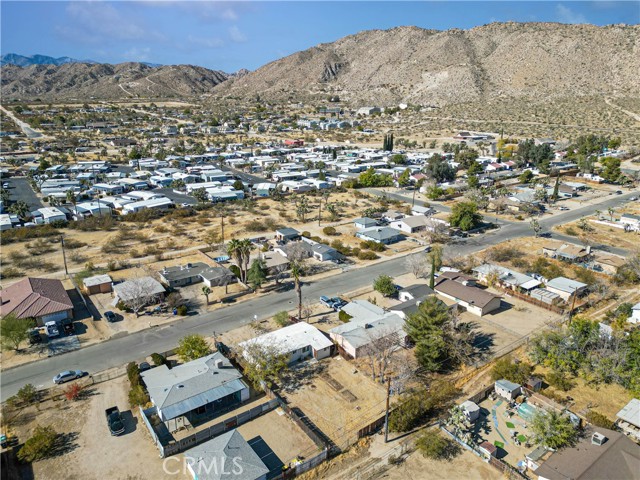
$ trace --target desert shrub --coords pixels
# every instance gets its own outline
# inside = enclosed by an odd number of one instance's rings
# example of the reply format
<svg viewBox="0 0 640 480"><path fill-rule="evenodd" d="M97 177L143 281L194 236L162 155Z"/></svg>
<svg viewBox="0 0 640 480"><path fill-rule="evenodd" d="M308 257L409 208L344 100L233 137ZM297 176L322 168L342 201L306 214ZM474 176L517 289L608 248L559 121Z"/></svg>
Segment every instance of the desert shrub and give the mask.
<svg viewBox="0 0 640 480"><path fill-rule="evenodd" d="M126 368L127 376L129 380L132 387L139 385L141 380L139 366L135 361L128 363Z"/></svg>
<svg viewBox="0 0 640 480"><path fill-rule="evenodd" d="M36 426L32 435L25 443L22 448L18 451L17 456L20 461L27 462L33 462L47 457L53 452L58 435L56 431L50 426Z"/></svg>
<svg viewBox="0 0 640 480"><path fill-rule="evenodd" d="M523 252L517 248L512 246L505 246L503 247L496 247L490 250L488 256L490 260L501 262L507 262L523 256Z"/></svg>
<svg viewBox="0 0 640 480"><path fill-rule="evenodd" d="M306 238L310 238L311 236L310 232L306 231L303 231L301 234L301 236Z"/></svg>
<svg viewBox="0 0 640 480"><path fill-rule="evenodd" d="M371 240L367 240L365 241L360 242L360 245L361 249L366 249L378 252L383 252L386 248L384 244L380 243Z"/></svg>
<svg viewBox="0 0 640 480"><path fill-rule="evenodd" d="M17 391L16 397L21 401L25 403L29 404L37 400L38 396L38 392L33 384L26 384Z"/></svg>
<svg viewBox="0 0 640 480"><path fill-rule="evenodd" d="M516 268L518 268L524 270L529 270L530 268L530 264L526 259L522 258L516 258L511 261L511 264Z"/></svg>
<svg viewBox="0 0 640 480"><path fill-rule="evenodd" d="M161 224L158 225L154 227L154 231L158 233L165 233L169 232L169 230L165 225Z"/></svg>
<svg viewBox="0 0 640 480"><path fill-rule="evenodd" d="M146 208L139 211L130 213L125 215L121 216L121 220L126 222L141 223L146 223L151 221L155 219L161 218L164 214L162 211L148 208Z"/></svg>
<svg viewBox="0 0 640 480"><path fill-rule="evenodd" d="M458 454L459 454L461 450L458 444L447 438L445 438L439 434L438 430L427 430L416 439L416 446L418 450L424 457L436 460L450 460Z"/></svg>
<svg viewBox="0 0 640 480"><path fill-rule="evenodd" d="M139 258L144 256L144 253L135 248L132 248L129 253L129 255L133 258Z"/></svg>
<svg viewBox="0 0 640 480"><path fill-rule="evenodd" d="M0 279L5 279L21 277L23 276L23 272L14 267L3 267L0 271Z"/></svg>
<svg viewBox="0 0 640 480"><path fill-rule="evenodd" d="M161 252L160 248L156 245L147 245L143 250L143 255L145 256L158 255L156 254L162 253Z"/></svg>
<svg viewBox="0 0 640 480"><path fill-rule="evenodd" d="M358 259L363 260L374 260L379 258L379 256L375 253L371 251L360 251L357 256Z"/></svg>
<svg viewBox="0 0 640 480"><path fill-rule="evenodd" d="M356 247L355 248L351 248L350 255L355 256L357 257L361 252L360 248Z"/></svg>
<svg viewBox="0 0 640 480"><path fill-rule="evenodd" d="M332 236L337 234L337 230L333 227L329 226L327 226L323 228L323 232L325 235Z"/></svg>
<svg viewBox="0 0 640 480"><path fill-rule="evenodd" d="M339 252L340 254L348 256L352 254L351 249L350 247L343 244L340 240L336 239L331 242L330 246Z"/></svg>
<svg viewBox="0 0 640 480"><path fill-rule="evenodd" d="M250 221L245 223L245 227L247 231L254 232L262 232L267 230L267 226L261 221L257 220L252 220Z"/></svg>
<svg viewBox="0 0 640 480"><path fill-rule="evenodd" d="M68 226L73 229L83 231L96 231L100 230L107 231L112 229L116 226L116 221L109 215L104 215L102 216L94 216L88 217L82 220L70 222Z"/></svg>
<svg viewBox="0 0 640 480"><path fill-rule="evenodd" d="M350 315L346 312L342 310L340 310L338 314L338 317L341 322L346 323L353 317Z"/></svg>
<svg viewBox="0 0 640 480"><path fill-rule="evenodd" d="M608 429L613 430L615 425L611 420L603 414L597 411L593 410L589 410L586 415L587 421L595 426Z"/></svg>
<svg viewBox="0 0 640 480"><path fill-rule="evenodd" d="M284 226L278 222L274 219L270 217L269 217L264 220L264 224L269 231L274 231Z"/></svg>
<svg viewBox="0 0 640 480"><path fill-rule="evenodd" d="M181 305L177 307L177 311L178 315L183 316L187 315L188 311L188 307L185 305Z"/></svg>
<svg viewBox="0 0 640 480"><path fill-rule="evenodd" d="M458 396L460 392L452 383L442 381L434 384L428 391L423 387L418 388L403 395L401 402L396 408L392 410L389 416L389 426L390 430L398 432L403 432L411 430L425 421L429 417L447 408L451 400Z"/></svg>
<svg viewBox="0 0 640 480"><path fill-rule="evenodd" d="M162 355L158 353L153 353L151 356L152 363L156 366L160 366L166 364L166 358Z"/></svg>
<svg viewBox="0 0 640 480"><path fill-rule="evenodd" d="M38 239L33 243L25 245L27 249L31 255L37 255L35 256L41 255L52 252L55 248L48 242L43 239Z"/></svg>
<svg viewBox="0 0 640 480"><path fill-rule="evenodd" d="M119 300L116 305L116 307L118 310L127 312L130 310L126 303L121 300Z"/></svg>
<svg viewBox="0 0 640 480"><path fill-rule="evenodd" d="M73 262L79 264L85 261L87 257L78 252L73 252L69 255L69 259Z"/></svg>
<svg viewBox="0 0 640 480"><path fill-rule="evenodd" d="M565 227L565 232L567 235L574 236L578 236L578 232L572 227L567 227L566 229Z"/></svg>
<svg viewBox="0 0 640 480"><path fill-rule="evenodd" d="M109 260L106 267L108 271L116 271L117 269L117 265L116 261L112 260Z"/></svg>
<svg viewBox="0 0 640 480"><path fill-rule="evenodd" d="M588 285L591 285L596 282L596 276L593 271L582 267L576 267L575 270L576 276L578 280Z"/></svg>
<svg viewBox="0 0 640 480"><path fill-rule="evenodd" d="M234 217L230 217L229 216L228 221L230 225L234 225L237 224L237 219Z"/></svg>
<svg viewBox="0 0 640 480"><path fill-rule="evenodd" d="M67 249L75 249L83 247L87 245L85 242L80 241L73 239L66 239L64 242L64 247Z"/></svg>
<svg viewBox="0 0 640 480"><path fill-rule="evenodd" d="M80 396L82 388L76 383L72 383L74 384L70 384L65 388L64 393L65 398L70 401L74 401L78 399Z"/></svg>
<svg viewBox="0 0 640 480"><path fill-rule="evenodd" d="M60 235L60 231L49 224L43 225L27 228L19 228L2 231L0 235L1 244L5 245L14 242L18 242L32 239L43 238Z"/></svg>
<svg viewBox="0 0 640 480"><path fill-rule="evenodd" d="M149 402L150 400L149 396L142 386L143 385L135 385L129 390L128 396L129 402L131 407L139 406L143 406Z"/></svg>
<svg viewBox="0 0 640 480"><path fill-rule="evenodd" d="M278 326L283 327L287 326L290 322L289 315L287 311L280 311L273 317L275 322Z"/></svg>

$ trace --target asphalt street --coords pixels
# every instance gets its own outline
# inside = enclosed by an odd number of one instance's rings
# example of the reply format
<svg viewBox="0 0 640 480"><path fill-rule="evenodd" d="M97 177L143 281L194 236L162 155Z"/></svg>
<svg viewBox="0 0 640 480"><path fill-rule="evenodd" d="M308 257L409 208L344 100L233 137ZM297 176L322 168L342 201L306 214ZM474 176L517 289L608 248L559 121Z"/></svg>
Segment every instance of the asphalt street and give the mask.
<svg viewBox="0 0 640 480"><path fill-rule="evenodd" d="M26 177L11 177L4 180L10 183L9 191L10 193L10 200L13 204L18 201L24 201L29 206L29 210L32 211L43 207L43 204L31 187Z"/></svg>
<svg viewBox="0 0 640 480"><path fill-rule="evenodd" d="M295 290L270 294L248 302L239 302L210 313L187 317L169 325L129 334L81 349L2 371L0 382L0 401L15 394L23 384L31 383L40 388L51 386L53 376L61 371L69 369L79 369L92 373L140 360L154 352L166 351L176 346L180 338L187 334L196 333L211 335L215 332L222 333L252 322L255 314L258 319L266 319L279 311L293 309L296 304ZM382 274L397 276L407 272L404 256L358 269L350 269L331 277L303 285L303 301L315 302L320 295L335 296L370 285L373 279ZM509 224L480 236L458 240L445 248L445 254L466 256L506 240L532 235L528 222ZM555 215L540 221L545 230L549 230L555 225L571 222L596 210L606 210L609 206L618 207L633 196L638 196L637 191L608 197L602 202ZM612 252L624 255L626 251L616 248L608 248ZM562 237L554 234L555 239Z"/></svg>

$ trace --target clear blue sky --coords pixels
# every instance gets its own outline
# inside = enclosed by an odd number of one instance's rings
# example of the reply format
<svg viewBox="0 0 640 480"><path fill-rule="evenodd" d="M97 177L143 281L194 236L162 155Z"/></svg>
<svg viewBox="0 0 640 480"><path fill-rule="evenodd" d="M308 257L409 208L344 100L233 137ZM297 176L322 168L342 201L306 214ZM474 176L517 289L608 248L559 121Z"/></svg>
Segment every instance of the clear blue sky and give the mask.
<svg viewBox="0 0 640 480"><path fill-rule="evenodd" d="M572 1L434 2L344 2L340 1L324 2L301 1L291 2L242 1L222 2L196 1L119 1L105 2L73 1L1 1L1 53L39 54L87 59L103 62L143 61L165 64L194 64L230 72L243 68L254 69L288 54L364 30L389 28L406 25L442 30L453 28L469 28L497 21L546 21L603 25L620 23L635 24L640 22L640 3L636 1L610 1L576 2Z"/></svg>

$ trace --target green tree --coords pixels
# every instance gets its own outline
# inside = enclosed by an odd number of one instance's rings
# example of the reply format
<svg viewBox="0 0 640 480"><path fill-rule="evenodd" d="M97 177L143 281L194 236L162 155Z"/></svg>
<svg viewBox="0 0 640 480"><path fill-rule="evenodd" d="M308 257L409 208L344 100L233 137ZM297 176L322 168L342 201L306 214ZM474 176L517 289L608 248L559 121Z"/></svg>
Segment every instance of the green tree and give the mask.
<svg viewBox="0 0 640 480"><path fill-rule="evenodd" d="M52 454L59 436L52 426L41 426L37 425L34 430L32 435L19 450L17 456L20 461L31 463L45 458Z"/></svg>
<svg viewBox="0 0 640 480"><path fill-rule="evenodd" d="M211 353L211 349L202 335L196 334L192 334L184 337L179 341L179 345L176 352L183 362L188 362L208 355Z"/></svg>
<svg viewBox="0 0 640 480"><path fill-rule="evenodd" d="M15 314L11 313L2 318L0 321L0 344L7 348L12 348L17 351L22 343L27 340L31 322L27 320L18 318Z"/></svg>
<svg viewBox="0 0 640 480"><path fill-rule="evenodd" d="M505 379L514 383L523 384L529 379L534 368L529 364L525 362L514 362L513 358L509 355L496 361L491 371L491 375L493 380Z"/></svg>
<svg viewBox="0 0 640 480"><path fill-rule="evenodd" d="M280 381L284 372L288 370L289 353L279 344L255 342L250 340L243 347L243 355L246 360L244 367L244 375L248 378L255 388L260 389L264 383L269 388L275 383Z"/></svg>
<svg viewBox="0 0 640 480"><path fill-rule="evenodd" d="M19 400L27 404L34 402L38 397L38 392L33 384L26 384L18 390L16 395Z"/></svg>
<svg viewBox="0 0 640 480"><path fill-rule="evenodd" d="M250 268L247 273L247 280L249 284L255 289L260 287L267 279L267 269L264 260L257 258L253 260Z"/></svg>
<svg viewBox="0 0 640 480"><path fill-rule="evenodd" d="M425 174L427 175L438 183L455 180L456 170L451 166L446 158L441 155L436 153L429 158L427 166L423 169Z"/></svg>
<svg viewBox="0 0 640 480"><path fill-rule="evenodd" d="M540 224L536 219L532 219L530 222L530 227L534 232L535 237L537 238L542 228Z"/></svg>
<svg viewBox="0 0 640 480"><path fill-rule="evenodd" d="M196 199L198 203L202 204L207 202L209 198L206 189L201 187L201 188L194 189L191 193L192 196Z"/></svg>
<svg viewBox="0 0 640 480"><path fill-rule="evenodd" d="M289 312L285 311L281 311L277 313L273 316L275 323L280 327L284 327L290 324Z"/></svg>
<svg viewBox="0 0 640 480"><path fill-rule="evenodd" d="M358 178L358 184L365 188L384 187L393 185L393 178L389 175L385 175L377 174L374 168L370 166L370 168L360 174Z"/></svg>
<svg viewBox="0 0 640 480"><path fill-rule="evenodd" d="M431 200L436 200L440 198L445 194L444 190L440 187L436 185L432 185L427 188L426 193L427 198Z"/></svg>
<svg viewBox="0 0 640 480"><path fill-rule="evenodd" d="M29 216L29 212L30 212L28 204L22 200L18 200L8 208L9 213L15 214L21 219L27 219Z"/></svg>
<svg viewBox="0 0 640 480"><path fill-rule="evenodd" d="M403 173L398 177L398 184L400 187L404 187L408 186L411 182L410 177L410 173L411 175L410 169L405 169Z"/></svg>
<svg viewBox="0 0 640 480"><path fill-rule="evenodd" d="M519 177L519 181L524 184L527 184L531 182L535 176L531 170L525 170Z"/></svg>
<svg viewBox="0 0 640 480"><path fill-rule="evenodd" d="M602 164L603 168L599 174L606 180L612 182L617 182L621 175L621 160L617 158L609 157L605 157L599 162Z"/></svg>
<svg viewBox="0 0 640 480"><path fill-rule="evenodd" d="M235 190L242 191L244 190L244 184L239 180L235 180L233 183L233 187Z"/></svg>
<svg viewBox="0 0 640 480"><path fill-rule="evenodd" d="M295 202L296 210L296 214L300 220L304 223L306 220L306 216L310 211L309 204L307 198L303 196Z"/></svg>
<svg viewBox="0 0 640 480"><path fill-rule="evenodd" d="M553 449L560 449L564 447L574 445L577 440L579 432L573 424L568 416L555 410L547 410L537 409L529 426L533 434L534 442Z"/></svg>
<svg viewBox="0 0 640 480"><path fill-rule="evenodd" d="M434 460L450 460L460 452L460 447L455 443L452 440L444 438L437 430L430 429L421 434L416 441L416 449L425 457Z"/></svg>
<svg viewBox="0 0 640 480"><path fill-rule="evenodd" d="M374 280L373 285L373 289L378 292L385 296L389 297L393 295L397 292L394 281L390 276L386 275L380 275Z"/></svg>
<svg viewBox="0 0 640 480"><path fill-rule="evenodd" d="M451 226L460 228L461 230L466 231L471 230L477 227L482 223L483 217L478 211L477 203L471 202L459 202L453 205L449 220Z"/></svg>
<svg viewBox="0 0 640 480"><path fill-rule="evenodd" d="M442 267L442 263L443 249L441 245L433 244L431 249L427 255L427 259L430 265L430 288L433 289L435 285L435 273Z"/></svg>

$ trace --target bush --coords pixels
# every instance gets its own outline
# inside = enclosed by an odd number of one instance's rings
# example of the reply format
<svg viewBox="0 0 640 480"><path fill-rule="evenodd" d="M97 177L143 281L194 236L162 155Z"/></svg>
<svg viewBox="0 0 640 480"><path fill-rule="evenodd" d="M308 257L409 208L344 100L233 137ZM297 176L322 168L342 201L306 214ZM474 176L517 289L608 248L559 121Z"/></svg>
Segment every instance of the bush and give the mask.
<svg viewBox="0 0 640 480"><path fill-rule="evenodd" d="M594 410L589 410L586 415L587 421L595 426L612 430L615 428L614 422L610 421L608 417L601 413Z"/></svg>
<svg viewBox="0 0 640 480"><path fill-rule="evenodd" d="M66 399L70 401L74 401L78 399L80 396L82 388L76 383L72 384L70 384L65 388L64 393Z"/></svg>
<svg viewBox="0 0 640 480"><path fill-rule="evenodd" d="M332 236L337 235L337 231L334 227L328 226L327 226L323 228L323 232L325 235Z"/></svg>
<svg viewBox="0 0 640 480"><path fill-rule="evenodd" d="M545 378L548 384L556 388L565 392L569 390L573 387L573 383L568 375L563 372L552 371L545 375Z"/></svg>
<svg viewBox="0 0 640 480"><path fill-rule="evenodd" d="M56 431L50 426L43 427L41 426L36 426L33 434L25 443L23 447L19 450L17 455L18 459L24 462L33 462L45 458L51 454L55 446L58 435Z"/></svg>
<svg viewBox="0 0 640 480"><path fill-rule="evenodd" d="M246 230L252 232L260 232L267 231L267 226L262 222L258 220L252 220L248 222L245 225Z"/></svg>
<svg viewBox="0 0 640 480"><path fill-rule="evenodd" d="M386 250L386 248L384 244L380 243L370 240L365 240L367 241L362 241L360 244L361 249L366 249L378 252L382 252L382 251Z"/></svg>
<svg viewBox="0 0 640 480"><path fill-rule="evenodd" d="M446 409L451 401L460 394L460 390L450 383L442 381L433 384L429 391L421 387L407 394L403 395L402 402L395 408L391 412L389 416L389 426L390 430L398 432L405 432L411 430L425 421L428 417Z"/></svg>
<svg viewBox="0 0 640 480"><path fill-rule="evenodd" d="M153 353L151 356L151 360L154 365L156 366L160 366L166 364L166 358L162 355L158 353Z"/></svg>
<svg viewBox="0 0 640 480"><path fill-rule="evenodd" d="M386 275L380 275L374 280L373 287L374 290L382 294L383 296L388 297L395 295L397 292L394 281L390 276Z"/></svg>
<svg viewBox="0 0 640 480"><path fill-rule="evenodd" d="M283 327L288 326L290 322L289 315L287 311L283 311L279 312L273 317L275 322L279 327Z"/></svg>
<svg viewBox="0 0 640 480"><path fill-rule="evenodd" d="M177 307L177 311L178 315L182 316L186 316L188 312L188 307L185 305L181 305Z"/></svg>
<svg viewBox="0 0 640 480"><path fill-rule="evenodd" d="M0 272L0 279L4 279L21 277L23 276L23 272L14 267L4 267Z"/></svg>
<svg viewBox="0 0 640 480"><path fill-rule="evenodd" d="M418 437L416 441L416 446L418 450L424 457L436 460L450 460L460 452L460 447L454 442L440 435L437 430L428 430Z"/></svg>
<svg viewBox="0 0 640 480"><path fill-rule="evenodd" d="M567 227L565 230L565 232L567 235L574 236L578 236L578 232L572 227Z"/></svg>
<svg viewBox="0 0 640 480"><path fill-rule="evenodd" d="M85 242L80 241L72 239L66 239L64 242L64 247L67 249L75 249L83 247L87 245Z"/></svg>
<svg viewBox="0 0 640 480"><path fill-rule="evenodd" d="M532 366L525 362L515 362L509 354L507 356L497 360L491 371L491 376L494 381L502 379L505 379L518 384L524 384L530 376L533 370Z"/></svg>
<svg viewBox="0 0 640 480"><path fill-rule="evenodd" d="M17 398L21 401L25 403L29 404L37 400L38 396L38 392L33 384L26 384L18 390L17 394Z"/></svg>
<svg viewBox="0 0 640 480"><path fill-rule="evenodd" d="M489 259L494 261L505 262L514 260L523 256L523 252L516 247L508 246L503 247L496 247L490 250L488 255Z"/></svg>
<svg viewBox="0 0 640 480"><path fill-rule="evenodd" d="M375 253L371 251L359 251L358 255L357 253L357 258L361 260L374 260L379 258L379 256Z"/></svg>
<svg viewBox="0 0 640 480"><path fill-rule="evenodd" d="M342 310L340 310L338 314L338 319L344 323L348 322L352 317L346 312Z"/></svg>
<svg viewBox="0 0 640 480"><path fill-rule="evenodd" d="M522 270L529 270L530 268L530 264L526 259L522 258L516 258L511 261L511 264L516 268L518 268Z"/></svg>
<svg viewBox="0 0 640 480"><path fill-rule="evenodd" d="M301 234L301 236L306 238L310 238L311 236L310 232L306 231L303 231Z"/></svg>
<svg viewBox="0 0 640 480"><path fill-rule="evenodd" d="M126 304L126 303L121 300L119 300L116 305L116 308L121 311L128 312L130 311L129 307Z"/></svg>
<svg viewBox="0 0 640 480"><path fill-rule="evenodd" d="M128 394L129 402L131 407L139 406L143 406L150 401L149 395L147 393L141 385L134 385L130 390Z"/></svg>
<svg viewBox="0 0 640 480"><path fill-rule="evenodd" d="M136 362L130 362L126 368L128 378L132 387L138 386L141 380L139 367Z"/></svg>

